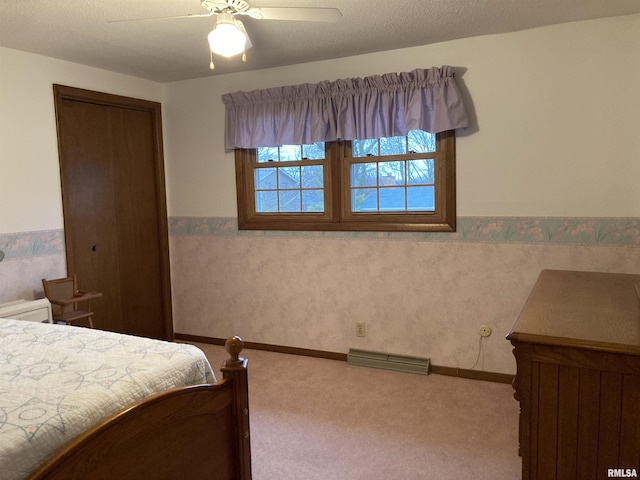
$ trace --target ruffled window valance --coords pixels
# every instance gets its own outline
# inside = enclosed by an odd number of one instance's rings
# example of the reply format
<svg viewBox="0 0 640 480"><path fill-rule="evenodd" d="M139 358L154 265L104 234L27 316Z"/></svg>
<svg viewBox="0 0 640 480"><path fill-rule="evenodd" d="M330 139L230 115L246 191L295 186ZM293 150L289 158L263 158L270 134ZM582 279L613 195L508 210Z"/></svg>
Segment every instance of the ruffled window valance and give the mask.
<svg viewBox="0 0 640 480"><path fill-rule="evenodd" d="M367 77L298 85L224 94L222 98L226 108L225 141L226 150L297 144L306 144L321 141L364 139L404 135L410 130L418 129L433 133L460 128L468 127L467 115L450 65L439 68L419 69L405 73L394 73Z"/></svg>

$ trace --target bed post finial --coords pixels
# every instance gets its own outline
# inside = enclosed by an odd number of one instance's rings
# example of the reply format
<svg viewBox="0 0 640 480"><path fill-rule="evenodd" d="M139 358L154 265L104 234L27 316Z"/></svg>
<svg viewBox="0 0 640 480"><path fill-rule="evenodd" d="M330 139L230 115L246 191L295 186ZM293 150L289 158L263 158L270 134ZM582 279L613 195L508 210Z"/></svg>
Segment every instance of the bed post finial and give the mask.
<svg viewBox="0 0 640 480"><path fill-rule="evenodd" d="M251 480L251 461L249 429L249 407L247 369L247 360L239 356L244 346L243 340L237 335L226 340L225 345L225 349L229 353L230 357L223 365L221 369L224 378L232 381L235 400L234 404L235 416L236 437L238 448L237 465L238 479L243 480Z"/></svg>
<svg viewBox="0 0 640 480"><path fill-rule="evenodd" d="M244 359L239 356L244 346L243 340L238 336L234 336L227 339L225 343L225 348L231 357L225 362L225 366L229 367L238 366L243 364Z"/></svg>

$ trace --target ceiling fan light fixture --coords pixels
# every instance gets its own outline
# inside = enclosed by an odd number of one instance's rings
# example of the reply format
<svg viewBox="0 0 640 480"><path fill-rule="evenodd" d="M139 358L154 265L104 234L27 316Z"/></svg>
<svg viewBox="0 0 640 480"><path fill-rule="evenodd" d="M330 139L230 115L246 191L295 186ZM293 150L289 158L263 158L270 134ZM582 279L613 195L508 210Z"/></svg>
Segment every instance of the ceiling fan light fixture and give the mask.
<svg viewBox="0 0 640 480"><path fill-rule="evenodd" d="M247 39L243 26L231 14L221 13L217 15L218 18L213 30L209 33L208 38L210 49L213 53L227 57L231 57L244 52Z"/></svg>

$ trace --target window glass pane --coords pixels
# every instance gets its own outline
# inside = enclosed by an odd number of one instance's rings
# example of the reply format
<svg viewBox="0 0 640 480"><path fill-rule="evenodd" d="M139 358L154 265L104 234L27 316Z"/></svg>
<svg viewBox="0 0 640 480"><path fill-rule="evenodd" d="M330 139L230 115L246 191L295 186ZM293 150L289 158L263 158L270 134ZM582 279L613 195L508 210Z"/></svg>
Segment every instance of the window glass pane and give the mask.
<svg viewBox="0 0 640 480"><path fill-rule="evenodd" d="M256 212L262 213L269 212L278 212L277 191L256 191Z"/></svg>
<svg viewBox="0 0 640 480"><path fill-rule="evenodd" d="M395 161L391 162L379 162L379 185L383 186L400 185L404 185L404 161Z"/></svg>
<svg viewBox="0 0 640 480"><path fill-rule="evenodd" d="M278 147L262 147L257 149L257 162L261 163L265 162L274 161L278 161Z"/></svg>
<svg viewBox="0 0 640 480"><path fill-rule="evenodd" d="M352 211L355 212L378 211L377 188L359 188L351 190L351 197Z"/></svg>
<svg viewBox="0 0 640 480"><path fill-rule="evenodd" d="M279 203L280 201L279 210L281 212L301 212L300 197L300 190L285 190L283 191L279 191Z"/></svg>
<svg viewBox="0 0 640 480"><path fill-rule="evenodd" d="M280 161L293 161L302 159L302 145L284 145L280 147Z"/></svg>
<svg viewBox="0 0 640 480"><path fill-rule="evenodd" d="M279 167L278 170L278 185L280 189L293 189L291 188L300 189L300 167Z"/></svg>
<svg viewBox="0 0 640 480"><path fill-rule="evenodd" d="M352 140L352 156L355 157L378 156L378 143L377 139L368 139L364 140Z"/></svg>
<svg viewBox="0 0 640 480"><path fill-rule="evenodd" d="M397 211L405 211L405 189L401 187L392 187L388 188L380 188L379 193L380 200L379 200L381 212L390 210Z"/></svg>
<svg viewBox="0 0 640 480"><path fill-rule="evenodd" d="M396 137L388 137L380 139L380 155L387 155L406 154L406 136L398 136Z"/></svg>
<svg viewBox="0 0 640 480"><path fill-rule="evenodd" d="M307 212L324 212L324 194L323 190L319 189L314 189L310 190L302 190L302 211Z"/></svg>
<svg viewBox="0 0 640 480"><path fill-rule="evenodd" d="M352 187L359 187L377 185L377 163L373 162L371 163L355 163L351 165L350 174Z"/></svg>
<svg viewBox="0 0 640 480"><path fill-rule="evenodd" d="M302 148L302 158L309 159L325 159L325 146L324 142L317 142L313 144L303 145Z"/></svg>
<svg viewBox="0 0 640 480"><path fill-rule="evenodd" d="M434 184L434 159L426 159L424 160L411 160L407 161L407 184Z"/></svg>
<svg viewBox="0 0 640 480"><path fill-rule="evenodd" d="M408 148L410 152L417 153L436 152L436 135L419 130L413 130L408 133Z"/></svg>
<svg viewBox="0 0 640 480"><path fill-rule="evenodd" d="M323 166L301 166L302 171L302 175L301 180L302 184L302 188L322 188L324 184L323 171Z"/></svg>
<svg viewBox="0 0 640 480"><path fill-rule="evenodd" d="M412 210L435 211L435 191L434 187L431 186L427 187L407 187L408 206L408 210Z"/></svg>
<svg viewBox="0 0 640 480"><path fill-rule="evenodd" d="M261 168L255 170L255 186L256 190L271 189L277 188L276 168Z"/></svg>

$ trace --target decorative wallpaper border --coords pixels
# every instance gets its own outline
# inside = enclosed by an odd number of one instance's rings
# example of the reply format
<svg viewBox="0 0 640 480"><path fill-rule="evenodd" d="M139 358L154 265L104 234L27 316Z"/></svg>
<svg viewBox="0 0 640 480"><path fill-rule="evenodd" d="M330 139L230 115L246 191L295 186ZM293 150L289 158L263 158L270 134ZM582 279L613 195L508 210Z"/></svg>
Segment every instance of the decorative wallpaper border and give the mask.
<svg viewBox="0 0 640 480"><path fill-rule="evenodd" d="M64 239L64 230L50 230L48 231L36 231L5 234L0 234L0 251L4 253L4 261L17 258L30 257L43 255L60 254L65 252Z"/></svg>
<svg viewBox="0 0 640 480"><path fill-rule="evenodd" d="M352 239L375 240L404 240L434 242L465 242L510 243L640 247L640 218L535 217L457 217L457 232L448 233L440 232L339 232L317 231L238 231L236 217L169 217L169 236L217 236L240 237ZM0 252L4 252L4 260L27 257L64 253L64 230L51 230L5 234L0 234Z"/></svg>
<svg viewBox="0 0 640 480"><path fill-rule="evenodd" d="M295 238L311 238L393 240L470 242L548 244L640 246L640 218L597 218L569 217L457 217L457 232L344 232L314 231L238 231L237 226L237 219L233 217L169 217L169 236L202 235L254 237Z"/></svg>

